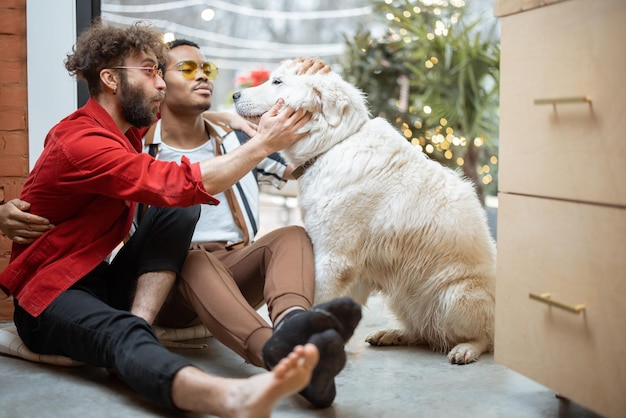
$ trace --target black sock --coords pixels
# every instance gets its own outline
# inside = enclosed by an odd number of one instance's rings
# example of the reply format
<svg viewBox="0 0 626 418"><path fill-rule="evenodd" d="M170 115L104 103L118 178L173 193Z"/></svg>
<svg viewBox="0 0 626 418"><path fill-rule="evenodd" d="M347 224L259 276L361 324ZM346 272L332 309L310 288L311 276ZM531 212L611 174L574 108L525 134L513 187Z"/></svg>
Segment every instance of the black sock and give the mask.
<svg viewBox="0 0 626 418"><path fill-rule="evenodd" d="M296 345L302 345L306 344L311 336L317 333L330 329L336 329L341 326L333 316L324 312L297 310L288 313L274 329L272 337L267 341L262 350L262 356L266 366L270 369L274 367L279 361L290 353Z"/></svg>
<svg viewBox="0 0 626 418"><path fill-rule="evenodd" d="M344 341L340 334L334 329L329 329L321 333L315 334L307 341L313 344L318 348L320 355L319 361L313 372L312 377L308 385L300 394L304 397L314 406L318 408L324 408L330 406L334 401L336 394L336 388L334 379L345 366L347 358L344 349Z"/></svg>
<svg viewBox="0 0 626 418"><path fill-rule="evenodd" d="M312 335L330 329L336 330L340 334L345 344L350 339L361 318L361 306L348 297L342 297L315 306L308 311L298 310L289 312L274 329L272 337L267 341L262 350L262 356L267 368L270 369L291 352L296 345L304 345Z"/></svg>
<svg viewBox="0 0 626 418"><path fill-rule="evenodd" d="M312 311L319 311L326 312L334 316L341 325L338 330L346 344L352 336L355 329L362 317L361 306L348 297L341 297L325 303L313 306Z"/></svg>

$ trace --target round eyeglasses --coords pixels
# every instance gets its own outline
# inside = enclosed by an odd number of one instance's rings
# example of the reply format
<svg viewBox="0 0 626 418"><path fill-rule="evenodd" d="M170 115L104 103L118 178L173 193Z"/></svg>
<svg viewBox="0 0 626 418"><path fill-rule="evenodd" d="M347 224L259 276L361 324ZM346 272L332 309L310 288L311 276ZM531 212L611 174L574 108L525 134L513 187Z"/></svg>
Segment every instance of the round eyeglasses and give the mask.
<svg viewBox="0 0 626 418"><path fill-rule="evenodd" d="M158 65L155 65L151 67L131 66L120 66L110 67L113 69L138 69L143 70L154 79L158 76L162 78L163 76L162 70L158 68Z"/></svg>

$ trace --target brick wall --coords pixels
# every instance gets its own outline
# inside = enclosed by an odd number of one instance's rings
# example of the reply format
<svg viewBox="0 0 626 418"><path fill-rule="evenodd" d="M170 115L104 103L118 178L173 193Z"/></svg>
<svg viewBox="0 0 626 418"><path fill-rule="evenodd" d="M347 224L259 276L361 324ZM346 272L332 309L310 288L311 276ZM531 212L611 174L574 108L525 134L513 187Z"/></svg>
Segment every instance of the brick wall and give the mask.
<svg viewBox="0 0 626 418"><path fill-rule="evenodd" d="M0 5L0 70L0 203L18 197L27 174L29 165L28 156L27 107L26 34L26 0L1 0ZM0 291L0 322L12 319L12 300ZM0 272L7 266L10 255L11 241L0 235Z"/></svg>

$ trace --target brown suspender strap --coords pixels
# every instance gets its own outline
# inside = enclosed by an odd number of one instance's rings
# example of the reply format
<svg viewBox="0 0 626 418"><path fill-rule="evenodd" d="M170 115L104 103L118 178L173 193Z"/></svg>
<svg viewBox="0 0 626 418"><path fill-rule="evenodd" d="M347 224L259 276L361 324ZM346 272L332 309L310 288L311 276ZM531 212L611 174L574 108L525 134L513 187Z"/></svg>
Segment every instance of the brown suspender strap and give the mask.
<svg viewBox="0 0 626 418"><path fill-rule="evenodd" d="M145 135L144 136L144 143L145 145L149 145L153 144L156 128L158 122L156 122L147 130Z"/></svg>
<svg viewBox="0 0 626 418"><path fill-rule="evenodd" d="M224 192L235 223L243 233L243 242L229 245L229 248L237 248L241 243L243 247L250 243L250 238L248 229L244 215L233 190L233 186L224 191ZM221 137L212 129L208 123L206 123L207 131L210 137L214 139L215 156L219 156L223 155L221 147Z"/></svg>
<svg viewBox="0 0 626 418"><path fill-rule="evenodd" d="M243 241L229 245L228 248L236 248L240 246L247 246L250 242L250 237L245 218L232 187L224 191L234 221L237 226L243 233ZM158 144L153 143L156 127L156 123L149 128L144 137L144 144L149 147L149 154L156 158L158 151ZM214 139L214 148L216 156L222 155L221 142L221 137L210 125L206 120L205 127L210 139ZM140 204L138 206L138 221L140 221L149 206ZM227 133L231 131L226 127L224 127Z"/></svg>
<svg viewBox="0 0 626 418"><path fill-rule="evenodd" d="M159 144L153 144L157 123L154 123L148 130L144 136L144 144L149 147L149 153L152 157L156 158L158 151ZM137 203L137 223L139 224L146 212L149 206L142 203Z"/></svg>

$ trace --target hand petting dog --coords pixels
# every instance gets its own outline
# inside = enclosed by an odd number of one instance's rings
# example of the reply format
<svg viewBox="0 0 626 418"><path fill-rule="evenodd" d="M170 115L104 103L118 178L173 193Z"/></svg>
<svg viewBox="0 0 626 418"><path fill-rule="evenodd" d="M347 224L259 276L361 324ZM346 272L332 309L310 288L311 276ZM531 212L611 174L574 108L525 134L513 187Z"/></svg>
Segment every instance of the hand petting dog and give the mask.
<svg viewBox="0 0 626 418"><path fill-rule="evenodd" d="M288 67L299 66L296 73L298 75L326 74L332 70L330 66L324 61L319 58L315 57L314 58L308 57L301 57L293 59Z"/></svg>

